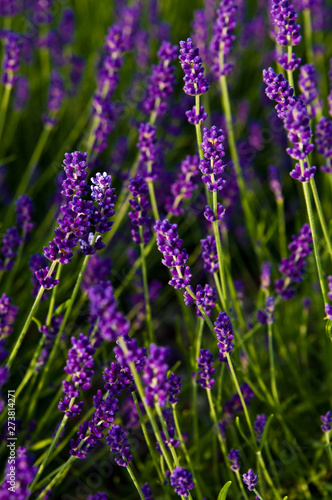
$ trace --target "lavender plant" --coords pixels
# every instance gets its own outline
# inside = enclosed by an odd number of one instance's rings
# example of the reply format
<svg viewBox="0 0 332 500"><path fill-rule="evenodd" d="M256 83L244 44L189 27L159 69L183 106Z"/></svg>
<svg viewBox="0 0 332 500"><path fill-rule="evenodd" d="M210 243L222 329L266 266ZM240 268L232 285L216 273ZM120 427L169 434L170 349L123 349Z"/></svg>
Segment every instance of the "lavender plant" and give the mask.
<svg viewBox="0 0 332 500"><path fill-rule="evenodd" d="M69 499L104 500L110 499L273 500L327 499L331 494L332 458L331 434L332 278L331 210L332 160L330 6L326 0L307 0L164 2L97 2L0 0L1 81L0 86L0 411L1 500Z"/></svg>

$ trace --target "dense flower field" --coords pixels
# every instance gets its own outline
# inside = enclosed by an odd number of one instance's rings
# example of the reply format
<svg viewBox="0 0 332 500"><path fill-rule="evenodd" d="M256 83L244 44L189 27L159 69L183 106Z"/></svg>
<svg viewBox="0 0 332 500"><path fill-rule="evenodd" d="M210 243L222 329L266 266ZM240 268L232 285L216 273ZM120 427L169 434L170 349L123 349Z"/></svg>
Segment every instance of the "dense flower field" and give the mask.
<svg viewBox="0 0 332 500"><path fill-rule="evenodd" d="M332 5L326 0L195 0L190 1L0 0L1 29L0 138L0 198L1 220L0 261L0 350L1 500L81 499L96 500L137 499L250 500L332 499L332 245L331 241L332 139Z"/></svg>

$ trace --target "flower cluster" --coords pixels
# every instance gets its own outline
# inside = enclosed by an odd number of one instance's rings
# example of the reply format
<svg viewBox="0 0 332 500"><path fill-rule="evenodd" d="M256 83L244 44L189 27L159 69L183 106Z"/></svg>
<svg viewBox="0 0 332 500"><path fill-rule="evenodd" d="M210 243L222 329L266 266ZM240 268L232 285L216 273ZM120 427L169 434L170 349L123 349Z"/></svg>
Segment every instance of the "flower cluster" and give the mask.
<svg viewBox="0 0 332 500"><path fill-rule="evenodd" d="M258 476L254 474L253 470L251 469L249 469L247 473L242 475L244 483L247 485L249 491L253 491L258 482Z"/></svg>
<svg viewBox="0 0 332 500"><path fill-rule="evenodd" d="M196 314L200 317L204 317L199 307L203 308L203 309L207 316L210 316L213 308L215 307L216 299L216 290L206 283L205 286L197 285L195 293L193 287L189 284L189 290L184 291L184 301L187 306L192 306L190 305L196 304Z"/></svg>
<svg viewBox="0 0 332 500"><path fill-rule="evenodd" d="M266 299L265 304L265 310L258 310L257 317L258 322L264 325L269 324L274 322L274 311L275 301L274 297L270 296L269 295Z"/></svg>
<svg viewBox="0 0 332 500"><path fill-rule="evenodd" d="M194 486L193 478L192 474L186 469L182 467L175 467L171 474L170 478L170 482L176 493L180 496L189 497L189 490L193 489L195 485Z"/></svg>
<svg viewBox="0 0 332 500"><path fill-rule="evenodd" d="M141 490L143 494L145 500L154 500L152 496L152 491L147 482L142 486Z"/></svg>
<svg viewBox="0 0 332 500"><path fill-rule="evenodd" d="M34 212L34 206L33 201L28 195L24 194L17 199L16 204L16 216L17 224L20 229L25 237L24 239L27 239L35 224L32 220L33 210Z"/></svg>
<svg viewBox="0 0 332 500"><path fill-rule="evenodd" d="M325 312L327 316L328 319L332 320L332 306L329 304L325 304ZM329 291L327 295L330 300L332 301L332 276L328 276L328 285Z"/></svg>
<svg viewBox="0 0 332 500"><path fill-rule="evenodd" d="M21 446L16 449L15 466L15 484L14 482L15 493L12 495L11 491L9 491L9 481L5 480L4 479L0 487L0 497L5 500L10 500L14 498L22 500L29 497L31 493L29 486L32 482L38 470L38 466L34 466L34 456L28 455L26 447ZM10 465L10 461L8 459L5 472L5 478L10 478L10 474L12 470L13 465Z"/></svg>
<svg viewBox="0 0 332 500"><path fill-rule="evenodd" d="M322 171L328 173L332 173L332 121L323 116L316 126L316 147L319 154L323 155L326 162L326 164L320 167Z"/></svg>
<svg viewBox="0 0 332 500"><path fill-rule="evenodd" d="M102 340L111 341L115 341L118 337L127 335L129 331L130 327L129 321L127 319L121 312L117 310L117 303L114 294L113 287L109 281L101 281L96 285L92 285L87 292L90 303L90 321L92 325L95 325L96 331L96 336L95 345L99 346Z"/></svg>
<svg viewBox="0 0 332 500"><path fill-rule="evenodd" d="M71 399L79 397L80 390L88 390L91 386L91 379L94 373L91 369L94 365L93 355L95 350L90 343L88 337L86 337L82 334L80 334L78 339L72 336L71 341L73 346L68 352L68 359L64 371L72 376L70 382L63 380L63 391L65 395L64 400L60 400L58 407L68 417L73 417L78 415L81 411L83 406L83 402L75 403Z"/></svg>
<svg viewBox="0 0 332 500"><path fill-rule="evenodd" d="M152 219L147 214L148 208L150 207L150 203L148 199L148 185L140 174L136 174L135 178L130 178L128 187L132 197L134 198L128 201L134 212L129 212L129 216L132 222L133 228L131 232L133 240L136 244L144 243L145 245L150 240Z"/></svg>
<svg viewBox="0 0 332 500"><path fill-rule="evenodd" d="M44 123L47 127L51 128L57 124L57 120L56 116L61 107L66 91L65 92L64 80L58 72L54 70L50 76L50 82L48 98L48 113L44 115L43 119Z"/></svg>
<svg viewBox="0 0 332 500"><path fill-rule="evenodd" d="M99 389L93 398L93 405L95 410L92 415L91 420L85 420L83 424L79 426L78 437L75 441L73 438L70 442L71 449L69 454L77 458L84 459L89 451L103 438L103 432L104 428L109 428L114 421L116 414L118 411L118 400L112 396L103 397L103 392Z"/></svg>
<svg viewBox="0 0 332 500"><path fill-rule="evenodd" d="M240 453L239 451L235 449L231 449L229 455L228 453L228 458L232 463L230 467L233 471L238 471L240 468Z"/></svg>
<svg viewBox="0 0 332 500"><path fill-rule="evenodd" d="M175 68L170 62L177 58L178 52L177 46L172 46L170 42L166 41L163 41L157 55L160 59L157 65L152 65L152 74L149 78L147 89L147 97L143 104L144 111L149 115L155 112L157 116L161 116L165 114L167 107L166 98L172 94L176 81L174 76Z"/></svg>
<svg viewBox="0 0 332 500"><path fill-rule="evenodd" d="M293 46L298 45L301 41L300 29L300 25L295 23L298 16L292 4L287 0L272 0L271 12L273 23L277 29L276 38L277 43L282 46L286 46L290 45Z"/></svg>
<svg viewBox="0 0 332 500"><path fill-rule="evenodd" d="M185 83L183 90L187 95L194 96L198 96L207 92L209 88L209 84L204 75L204 69L201 58L199 54L199 50L194 44L190 38L185 41L180 41L180 54L179 58L182 68L184 71L185 75L183 79ZM207 116L202 105L198 109L195 105L192 109L186 112L189 123L197 125L204 121Z"/></svg>
<svg viewBox="0 0 332 500"><path fill-rule="evenodd" d="M97 250L105 247L100 235L110 230L113 224L109 219L114 215L114 205L116 198L114 191L111 187L111 175L98 173L92 178L91 199L87 200L89 189L86 179L87 175L86 154L77 151L71 154L66 153L64 163L66 178L62 184L63 189L62 194L71 200L60 208L62 215L57 219L59 226L55 230L55 237L44 250L45 257L52 261L58 261L62 264L66 264L72 260L72 250L78 243L84 255L91 255ZM41 270L36 276L43 287L48 288L55 284L45 270Z"/></svg>
<svg viewBox="0 0 332 500"><path fill-rule="evenodd" d="M171 186L171 192L172 196L168 196L166 200L166 210L171 214L175 216L181 215L184 211L183 203L185 199L191 199L195 190L198 186L197 182L199 174L199 159L197 155L190 156L188 155L181 163L178 175L176 181Z"/></svg>
<svg viewBox="0 0 332 500"><path fill-rule="evenodd" d="M274 194L277 203L282 203L283 201L282 187L278 168L272 165L268 168L269 181L269 185L271 190Z"/></svg>
<svg viewBox="0 0 332 500"><path fill-rule="evenodd" d="M314 145L310 143L312 132L309 125L310 121L306 107L302 101L298 100L286 113L284 123L285 128L288 132L288 140L293 143L293 148L287 148L288 154L293 158L299 160L304 160L309 153L314 149Z"/></svg>
<svg viewBox="0 0 332 500"><path fill-rule="evenodd" d="M208 191L217 192L221 191L226 182L223 176L225 165L222 159L225 155L223 143L224 139L223 131L214 126L210 129L204 127L203 136L203 141L201 145L204 155L204 159L201 160L199 167L203 175L202 180L206 184Z"/></svg>
<svg viewBox="0 0 332 500"><path fill-rule="evenodd" d="M228 56L232 49L233 43L235 39L234 32L236 25L236 21L235 16L237 8L235 0L224 0L220 2L216 21L213 26L213 36L210 45L210 49L213 55L214 62L212 69L217 77L224 76L230 73L233 67L233 63L226 62Z"/></svg>
<svg viewBox="0 0 332 500"><path fill-rule="evenodd" d="M204 262L204 269L210 273L214 273L218 271L219 267L218 260L216 243L214 235L208 235L206 238L201 240L202 255Z"/></svg>
<svg viewBox="0 0 332 500"><path fill-rule="evenodd" d="M263 80L267 86L265 90L266 95L269 99L277 102L275 108L277 112L278 117L282 119L286 117L287 112L294 106L298 99L295 95L294 90L289 84L282 74L276 74L272 68L270 68L263 70Z"/></svg>
<svg viewBox="0 0 332 500"><path fill-rule="evenodd" d="M157 245L159 250L163 255L162 263L171 270L172 278L169 282L170 285L177 289L181 288L185 288L189 285L191 278L190 268L186 264L188 258L188 254L186 250L181 248L183 242L179 237L177 231L177 224L171 224L166 218L165 220L156 222L154 228L157 238Z"/></svg>
<svg viewBox="0 0 332 500"><path fill-rule="evenodd" d="M306 265L306 258L311 254L312 250L311 246L312 242L312 237L310 228L306 223L301 229L298 236L293 235L292 239L293 241L289 244L288 248L291 252L289 257L282 259L279 269L280 271L285 277L275 281L275 290L282 298L287 300L292 298L296 293L294 288L292 288L292 284L302 281Z"/></svg>
<svg viewBox="0 0 332 500"><path fill-rule="evenodd" d="M139 127L139 139L137 145L140 152L140 156L138 170L146 182L153 182L157 180L158 176L158 153L156 133L156 127L151 125L148 123L141 123Z"/></svg>
<svg viewBox="0 0 332 500"><path fill-rule="evenodd" d="M260 283L262 284L260 285L261 289L267 292L270 286L271 278L271 269L272 267L270 262L266 261L267 262L263 262L261 270Z"/></svg>
<svg viewBox="0 0 332 500"><path fill-rule="evenodd" d="M308 113L311 118L315 117L317 109L321 107L321 104L318 100L319 93L318 90L318 81L316 72L315 67L311 64L307 64L300 67L300 73L298 83L301 93L300 97L307 106Z"/></svg>
<svg viewBox="0 0 332 500"><path fill-rule="evenodd" d="M18 249L23 242L23 241L18 231L17 227L14 227L7 229L4 234L2 240L1 252L3 256L3 259L0 258L0 270L10 271L13 267L17 254Z"/></svg>
<svg viewBox="0 0 332 500"><path fill-rule="evenodd" d="M169 347L159 347L152 343L149 348L149 354L144 363L142 378L145 384L145 399L148 406L154 406L155 403L162 407L166 405L168 394L169 384L167 376L168 366L167 360L169 357Z"/></svg>
<svg viewBox="0 0 332 500"><path fill-rule="evenodd" d="M179 400L178 395L180 394L181 386L181 377L176 375L172 372L169 377L168 380L168 397L169 403L173 405L177 404Z"/></svg>
<svg viewBox="0 0 332 500"><path fill-rule="evenodd" d="M226 355L231 353L234 346L233 341L234 337L233 328L230 318L225 312L220 312L214 324L215 327L214 330L216 334L218 342L219 354L219 361L223 362L226 361Z"/></svg>
<svg viewBox="0 0 332 500"><path fill-rule="evenodd" d="M19 35L11 31L6 30L2 29L0 33L0 39L5 43L4 50L4 56L2 66L3 70L2 79L2 83L6 85L7 87L12 88L15 83L17 79L16 73L18 72L20 65L21 39Z"/></svg>
<svg viewBox="0 0 332 500"><path fill-rule="evenodd" d="M111 429L110 429L106 438L106 441L112 453L121 455L120 458L116 457L115 462L120 466L127 467L129 462L131 462L133 457L132 457L129 444L128 439L123 429L118 425L113 425Z"/></svg>
<svg viewBox="0 0 332 500"><path fill-rule="evenodd" d="M321 420L323 425L321 427L322 431L327 433L331 430L332 418L331 411L328 411L325 415L321 416Z"/></svg>
<svg viewBox="0 0 332 500"><path fill-rule="evenodd" d="M254 424L254 429L256 433L257 441L259 443L262 437L267 420L266 415L264 414L259 414L261 415L257 415L256 420Z"/></svg>
<svg viewBox="0 0 332 500"><path fill-rule="evenodd" d="M198 365L198 373L199 377L196 382L202 386L200 387L207 389L211 389L215 383L215 379L212 377L215 370L213 367L213 363L214 361L212 353L207 349L200 349L200 355L197 359Z"/></svg>
<svg viewBox="0 0 332 500"><path fill-rule="evenodd" d="M4 362L8 356L8 352L6 348L7 337L11 334L18 310L18 308L11 304L11 300L4 292L0 298L0 363ZM2 365L0 369L0 388L6 383L9 377L9 371L8 366ZM0 401L1 404L1 398Z"/></svg>

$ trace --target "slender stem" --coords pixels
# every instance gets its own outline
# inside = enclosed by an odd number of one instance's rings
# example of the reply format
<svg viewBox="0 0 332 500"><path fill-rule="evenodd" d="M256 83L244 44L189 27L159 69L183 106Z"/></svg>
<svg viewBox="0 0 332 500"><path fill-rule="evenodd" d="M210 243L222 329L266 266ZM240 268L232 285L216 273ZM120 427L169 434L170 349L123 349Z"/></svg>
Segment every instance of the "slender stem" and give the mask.
<svg viewBox="0 0 332 500"><path fill-rule="evenodd" d="M145 302L146 316L146 321L149 337L150 344L154 341L153 326L152 321L151 306L149 294L147 274L147 269L145 255L144 250L143 235L143 231L142 226L139 227L141 239L140 247L141 255L142 271L143 285Z"/></svg>
<svg viewBox="0 0 332 500"><path fill-rule="evenodd" d="M44 458L32 483L30 489L33 493L38 480L45 468L49 460L49 458L53 450L59 439L68 419L68 418L65 414L60 424L56 434L51 443ZM72 402L74 399L76 398L72 398Z"/></svg>
<svg viewBox="0 0 332 500"><path fill-rule="evenodd" d="M254 228L255 226L252 213L247 198L247 192L244 181L239 160L236 144L234 132L230 102L226 77L227 76L223 75L219 78L221 90L223 110L225 115L230 152L240 192L240 197L242 206L246 220L249 233L252 240L254 241Z"/></svg>
<svg viewBox="0 0 332 500"><path fill-rule="evenodd" d="M57 287L54 287L52 291L51 298L49 306L48 313L46 321L46 325L49 326L50 326L54 309L55 301L56 297ZM60 279L61 271L62 271L62 267L60 264L57 269L56 275L55 279L58 280Z"/></svg>
<svg viewBox="0 0 332 500"><path fill-rule="evenodd" d="M195 376L192 377L193 399L193 431L196 454L196 457L199 453L199 433L198 418L197 395L196 369L196 361L200 354L201 342L204 324L203 318L199 318L198 332L197 335L195 349L193 350L194 354L193 365L193 371L195 372Z"/></svg>
<svg viewBox="0 0 332 500"><path fill-rule="evenodd" d="M330 239L329 233L324 215L318 192L314 178L311 178L310 182L310 186L312 191L319 219L324 236L328 251L330 255L330 256L332 260L332 247ZM307 160L308 162L308 157Z"/></svg>
<svg viewBox="0 0 332 500"><path fill-rule="evenodd" d="M273 336L272 323L268 323L268 346L269 350L270 366L271 389L272 394L276 404L279 406L279 400L276 382L275 369L274 357L273 340Z"/></svg>
<svg viewBox="0 0 332 500"><path fill-rule="evenodd" d="M241 490L242 494L246 500L248 500L248 497L244 487L243 482L240 476L239 470L236 470L235 473Z"/></svg>
<svg viewBox="0 0 332 500"><path fill-rule="evenodd" d="M31 309L25 322L21 332L11 353L7 362L7 366L10 367L21 345L30 325L32 318L35 314L38 308L40 301L45 289L41 286L39 290L33 305ZM57 261L53 261L47 276L51 276L52 273L55 268Z"/></svg>
<svg viewBox="0 0 332 500"><path fill-rule="evenodd" d="M54 478L52 480L48 485L40 494L37 498L36 500L42 500L46 494L50 489L54 487L54 486L63 475L68 471L72 464L76 459L76 457L72 456L67 460L67 461L61 468Z"/></svg>
<svg viewBox="0 0 332 500"><path fill-rule="evenodd" d="M329 459L332 467L332 450L329 435L329 431L327 432L325 432L325 436L327 445L327 450L329 457Z"/></svg>
<svg viewBox="0 0 332 500"><path fill-rule="evenodd" d="M268 484L272 490L274 494L274 498L276 498L279 500L281 500L282 497L281 496L276 489L269 473L267 469L264 461L260 451L257 451L257 453L258 461L262 469L264 475Z"/></svg>
<svg viewBox="0 0 332 500"><path fill-rule="evenodd" d="M154 450L146 428L141 411L137 397L134 391L132 395L132 396L139 416L140 422L140 423L143 433L145 440L147 444L157 472L161 484L163 484L164 478L161 473L160 468L156 459L155 452L155 448Z"/></svg>
<svg viewBox="0 0 332 500"><path fill-rule="evenodd" d="M145 500L145 498L142 492L140 487L139 486L135 476L131 467L128 463L126 468L137 490L139 495L142 500Z"/></svg>
<svg viewBox="0 0 332 500"><path fill-rule="evenodd" d="M305 8L303 11L303 18L304 30L305 40L306 54L307 62L313 64L314 62L314 58L312 40L312 29L311 16L311 12L309 8Z"/></svg>
<svg viewBox="0 0 332 500"><path fill-rule="evenodd" d="M134 381L141 399L143 403L145 411L149 419L153 429L154 433L170 471L174 470L170 461L168 453L162 440L155 420L150 407L146 404L144 389L139 375L136 368L135 363L129 361L129 366L134 379ZM119 344L123 351L126 357L128 354L128 350L125 342L122 336L118 338Z"/></svg>
<svg viewBox="0 0 332 500"><path fill-rule="evenodd" d="M321 263L319 251L319 247L314 218L310 194L309 187L307 182L303 182L302 185L303 187L308 216L313 242L314 252L319 280L324 302L325 305L328 302L327 295ZM300 160L301 169L304 170L303 160Z"/></svg>
<svg viewBox="0 0 332 500"><path fill-rule="evenodd" d="M34 400L34 404L36 404L39 395L43 387L50 369L53 364L58 348L64 329L66 325L74 304L77 295L89 260L90 255L85 255L82 265L71 296L70 301L67 307L64 317L60 326L59 331L55 339L50 355L46 364L44 368L42 376L39 382Z"/></svg>
<svg viewBox="0 0 332 500"><path fill-rule="evenodd" d="M286 230L285 221L284 202L283 198L277 200L277 208L278 220L279 234L280 254L282 258L286 258L287 256Z"/></svg>
<svg viewBox="0 0 332 500"><path fill-rule="evenodd" d="M201 123L195 125L196 135L198 149L198 153L201 160L202 159L204 155L201 147L202 139L201 127ZM196 113L199 114L200 108L200 95L196 95L195 97L195 101Z"/></svg>
<svg viewBox="0 0 332 500"><path fill-rule="evenodd" d="M24 378L15 392L15 396L17 399L20 393L21 393L25 386L28 382L33 374L36 373L36 366L35 366L37 362L42 348L44 344L45 339L43 335L40 340L37 348L34 353L34 355L31 361L27 371L25 374Z"/></svg>
<svg viewBox="0 0 332 500"><path fill-rule="evenodd" d="M156 199L155 195L154 186L153 182L149 181L147 182L148 186L149 192L152 208L153 214L156 221L160 219L157 202Z"/></svg>
<svg viewBox="0 0 332 500"><path fill-rule="evenodd" d="M217 220L213 222L213 226L216 243L218 259L219 269L220 278L222 290L222 295L220 298L223 307L228 313L227 298L227 287L226 283L224 263L224 259L221 242L219 228L219 221ZM215 216L217 211L217 193L213 191L213 208Z"/></svg>
<svg viewBox="0 0 332 500"><path fill-rule="evenodd" d="M228 352L226 355L227 360L230 370L234 385L239 396L243 409L245 416L253 442L256 447L256 439L254 431L251 422L246 404L244 400L242 392L240 388L234 368L229 354Z"/></svg>
<svg viewBox="0 0 332 500"><path fill-rule="evenodd" d="M12 85L5 85L4 91L1 104L0 111L0 145L2 145L2 136L6 121L6 116L10 98L12 87Z"/></svg>
<svg viewBox="0 0 332 500"><path fill-rule="evenodd" d="M253 490L255 494L259 500L264 500L262 496L258 493L258 491L254 488Z"/></svg>
<svg viewBox="0 0 332 500"><path fill-rule="evenodd" d="M216 429L217 435L221 450L225 460L228 464L228 460L224 442L223 441L218 422L217 416L214 405L212 400L211 389L206 389L208 399L212 418Z"/></svg>

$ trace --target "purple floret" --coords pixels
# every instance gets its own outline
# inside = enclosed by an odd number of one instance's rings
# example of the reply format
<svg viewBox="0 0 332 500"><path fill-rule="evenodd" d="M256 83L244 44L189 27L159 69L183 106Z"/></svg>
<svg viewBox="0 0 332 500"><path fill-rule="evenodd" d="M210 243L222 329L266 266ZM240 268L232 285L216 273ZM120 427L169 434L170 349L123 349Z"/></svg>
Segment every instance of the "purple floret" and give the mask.
<svg viewBox="0 0 332 500"><path fill-rule="evenodd" d="M214 330L215 330L218 342L219 354L219 361L226 362L226 355L231 353L233 349L234 345L232 341L233 341L234 337L233 328L230 318L225 312L220 312L214 324L215 326Z"/></svg>
<svg viewBox="0 0 332 500"><path fill-rule="evenodd" d="M167 375L168 367L167 359L169 358L169 347L159 347L152 343L149 348L149 355L144 364L142 378L145 384L145 399L148 406L153 406L157 402L161 407L166 406L169 386Z"/></svg>
<svg viewBox="0 0 332 500"><path fill-rule="evenodd" d="M193 489L195 485L194 485L192 473L186 469L182 467L175 467L171 474L170 478L170 482L174 489L176 493L180 496L189 497L189 490Z"/></svg>
<svg viewBox="0 0 332 500"><path fill-rule="evenodd" d="M119 466L127 467L128 463L132 461L132 457L129 444L128 439L125 433L122 428L118 425L113 425L109 431L106 438L107 443L110 448L111 453L120 454L120 458L116 457L115 461Z"/></svg>
<svg viewBox="0 0 332 500"><path fill-rule="evenodd" d="M213 363L214 361L213 356L210 350L204 349L200 349L200 355L197 359L198 365L198 373L199 377L196 382L202 386L200 387L207 389L211 389L215 383L215 379L213 377L215 370L213 367Z"/></svg>
<svg viewBox="0 0 332 500"><path fill-rule="evenodd" d="M253 470L251 469L249 469L247 473L242 476L243 477L243 481L247 486L249 491L253 491L258 482L258 476L254 474Z"/></svg>

